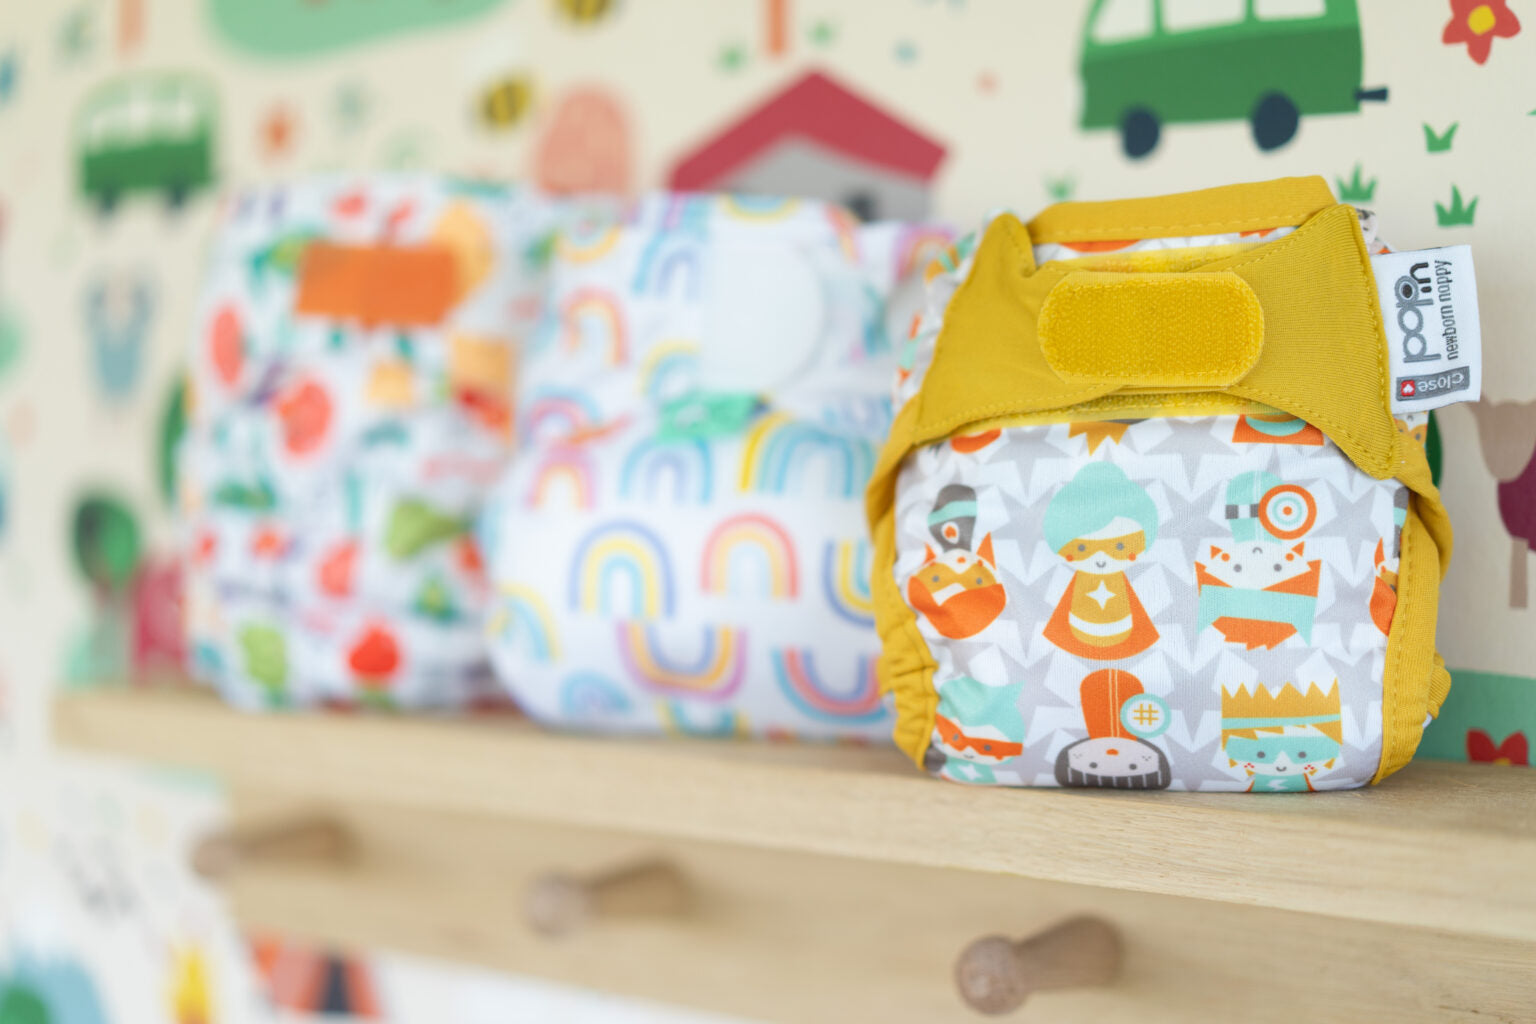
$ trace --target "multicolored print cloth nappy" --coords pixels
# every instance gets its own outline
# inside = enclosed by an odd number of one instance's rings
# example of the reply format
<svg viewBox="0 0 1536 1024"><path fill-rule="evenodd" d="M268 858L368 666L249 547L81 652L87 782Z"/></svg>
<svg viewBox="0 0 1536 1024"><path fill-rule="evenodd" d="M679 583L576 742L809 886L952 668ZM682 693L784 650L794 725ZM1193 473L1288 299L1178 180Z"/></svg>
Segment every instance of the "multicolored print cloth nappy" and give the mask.
<svg viewBox="0 0 1536 1024"><path fill-rule="evenodd" d="M1422 447L1424 415L1391 412L1386 336L1361 216L1335 201L1320 179L1295 179L1147 200L1054 206L1027 225L1006 214L949 253L899 374L896 420L867 495L875 542L873 595L882 642L881 682L896 695L898 744L932 774L979 784L1295 792L1363 786L1404 766L1450 684L1433 644L1438 590L1452 538Z"/></svg>
<svg viewBox="0 0 1536 1024"><path fill-rule="evenodd" d="M278 707L322 702L379 706L456 706L493 692L481 624L487 589L472 526L483 497L510 449L513 348L535 319L552 213L543 199L513 190L431 178L372 176L361 182L338 178L249 192L230 204L213 250L192 360L192 415L181 455L189 636L195 671L242 707Z"/></svg>
<svg viewBox="0 0 1536 1024"><path fill-rule="evenodd" d="M907 269L923 266L951 240L935 230L891 224L861 225L842 209L817 202L660 194L643 200L628 217L598 220L563 234L554 246L549 312L519 373L519 451L483 517L484 546L495 591L489 627L497 671L525 710L542 721L563 727L721 735L887 738L892 717L879 692L862 493L890 421L889 380L895 366L886 299Z"/></svg>

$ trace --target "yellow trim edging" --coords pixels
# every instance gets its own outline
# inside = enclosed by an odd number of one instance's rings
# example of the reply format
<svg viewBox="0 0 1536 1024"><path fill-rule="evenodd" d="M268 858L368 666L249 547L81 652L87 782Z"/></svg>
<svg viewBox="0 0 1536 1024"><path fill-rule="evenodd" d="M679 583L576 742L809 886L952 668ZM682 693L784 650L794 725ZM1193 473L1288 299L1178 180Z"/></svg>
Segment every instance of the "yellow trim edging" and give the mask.
<svg viewBox="0 0 1536 1024"><path fill-rule="evenodd" d="M906 458L915 448L979 428L1102 417L1111 409L1169 415L1180 409L1247 400L1289 413L1322 428L1358 468L1377 479L1396 477L1412 490L1409 520L1405 523L1398 602L1383 680L1383 754L1376 781L1405 764L1416 748L1426 714L1436 711L1448 688L1448 675L1433 648L1438 585L1450 560L1451 528L1422 449L1397 429L1390 412L1386 338L1368 255L1353 208L1335 203L1322 178L1306 178L1236 186L1157 199L1054 206L1026 226L1009 214L995 219L978 245L970 272L950 299L935 354L918 394L900 410L867 491L867 509L875 543L872 589L883 649L879 669L882 688L897 700L897 744L920 765L932 732L938 697L932 684L934 660L895 578L895 481ZM1179 390L1128 384L1059 372L1042 348L1039 321L1053 289L1078 270L1073 262L1057 261L1035 267L1034 242L1232 233L1285 226L1298 228L1274 242L1169 271L1170 276L1228 273L1239 277L1259 300L1264 337L1254 366L1238 380ZM1202 380L1197 353L1184 351L1185 364L1163 372L1169 379Z"/></svg>

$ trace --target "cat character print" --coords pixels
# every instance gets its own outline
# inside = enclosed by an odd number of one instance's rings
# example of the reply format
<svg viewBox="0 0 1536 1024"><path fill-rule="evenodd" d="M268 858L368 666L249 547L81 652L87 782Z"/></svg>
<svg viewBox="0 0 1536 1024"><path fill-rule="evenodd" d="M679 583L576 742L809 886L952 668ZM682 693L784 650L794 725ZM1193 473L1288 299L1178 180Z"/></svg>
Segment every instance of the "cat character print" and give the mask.
<svg viewBox="0 0 1536 1024"><path fill-rule="evenodd" d="M1306 560L1303 536L1313 527L1318 513L1315 501L1309 490L1265 472L1248 472L1232 478L1225 493L1224 514L1232 535L1231 544L1210 544L1207 559L1194 563L1198 592L1198 629L1215 628L1225 641L1251 649L1271 649L1293 636L1310 643L1321 573L1321 560Z"/></svg>

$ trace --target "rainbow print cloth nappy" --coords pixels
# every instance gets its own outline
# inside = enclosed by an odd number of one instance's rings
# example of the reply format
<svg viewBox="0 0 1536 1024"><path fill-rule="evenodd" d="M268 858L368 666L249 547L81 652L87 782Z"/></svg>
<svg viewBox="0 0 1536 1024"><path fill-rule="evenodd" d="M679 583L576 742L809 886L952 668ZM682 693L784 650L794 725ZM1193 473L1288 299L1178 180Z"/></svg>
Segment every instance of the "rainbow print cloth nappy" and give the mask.
<svg viewBox="0 0 1536 1024"><path fill-rule="evenodd" d="M886 739L892 720L878 689L862 493L890 419L889 376L895 369L887 300L896 281L949 243L942 232L894 224L860 225L842 209L817 202L658 194L642 201L627 217L602 219L565 232L555 244L548 313L519 373L519 450L483 516L484 547L494 590L489 626L495 668L522 706L538 720L565 727L618 731Z"/></svg>
<svg viewBox="0 0 1536 1024"><path fill-rule="evenodd" d="M1452 537L1422 446L1423 414L1393 417L1388 392L1387 342L1361 214L1336 202L1320 179L1293 179L1148 200L1053 206L1027 225L1007 214L958 244L933 286L898 378L897 417L867 495L875 545L873 595L883 647L881 682L896 696L898 744L932 774L976 784L1301 792L1375 783L1407 762L1450 685L1433 643L1439 585Z"/></svg>
<svg viewBox="0 0 1536 1024"><path fill-rule="evenodd" d="M191 362L192 410L180 458L187 569L187 625L195 671L242 707L278 707L322 702L379 706L457 706L493 693L481 625L487 589L472 527L485 493L510 449L513 349L535 320L552 211L543 199L514 190L424 177L370 177L364 180L329 178L245 193L227 209L213 252Z"/></svg>

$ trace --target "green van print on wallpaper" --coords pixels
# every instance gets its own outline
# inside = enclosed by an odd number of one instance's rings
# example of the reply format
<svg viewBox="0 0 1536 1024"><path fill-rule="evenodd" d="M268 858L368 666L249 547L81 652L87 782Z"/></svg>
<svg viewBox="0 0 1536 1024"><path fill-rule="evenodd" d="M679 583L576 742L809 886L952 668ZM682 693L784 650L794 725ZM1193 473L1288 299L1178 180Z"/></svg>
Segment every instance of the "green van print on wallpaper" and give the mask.
<svg viewBox="0 0 1536 1024"><path fill-rule="evenodd" d="M351 46L384 36L463 20L498 7L505 0L350 0L326 3L313 0L208 0L209 18L225 38L242 49L268 57L305 57Z"/></svg>
<svg viewBox="0 0 1536 1024"><path fill-rule="evenodd" d="M118 77L93 90L86 98L76 116L75 127L80 192L107 213L125 196L137 193L161 193L172 207L178 206L192 193L213 184L217 107L212 84L196 76L174 73L155 73Z"/></svg>
<svg viewBox="0 0 1536 1024"><path fill-rule="evenodd" d="M1143 158L1158 145L1163 124L1247 120L1260 150L1280 148L1295 136L1301 115L1356 112L1362 100L1386 100L1387 89L1362 89L1362 42L1356 0L1095 0L1087 18L1081 61L1084 101L1081 124L1084 129L1117 128L1127 157Z"/></svg>

